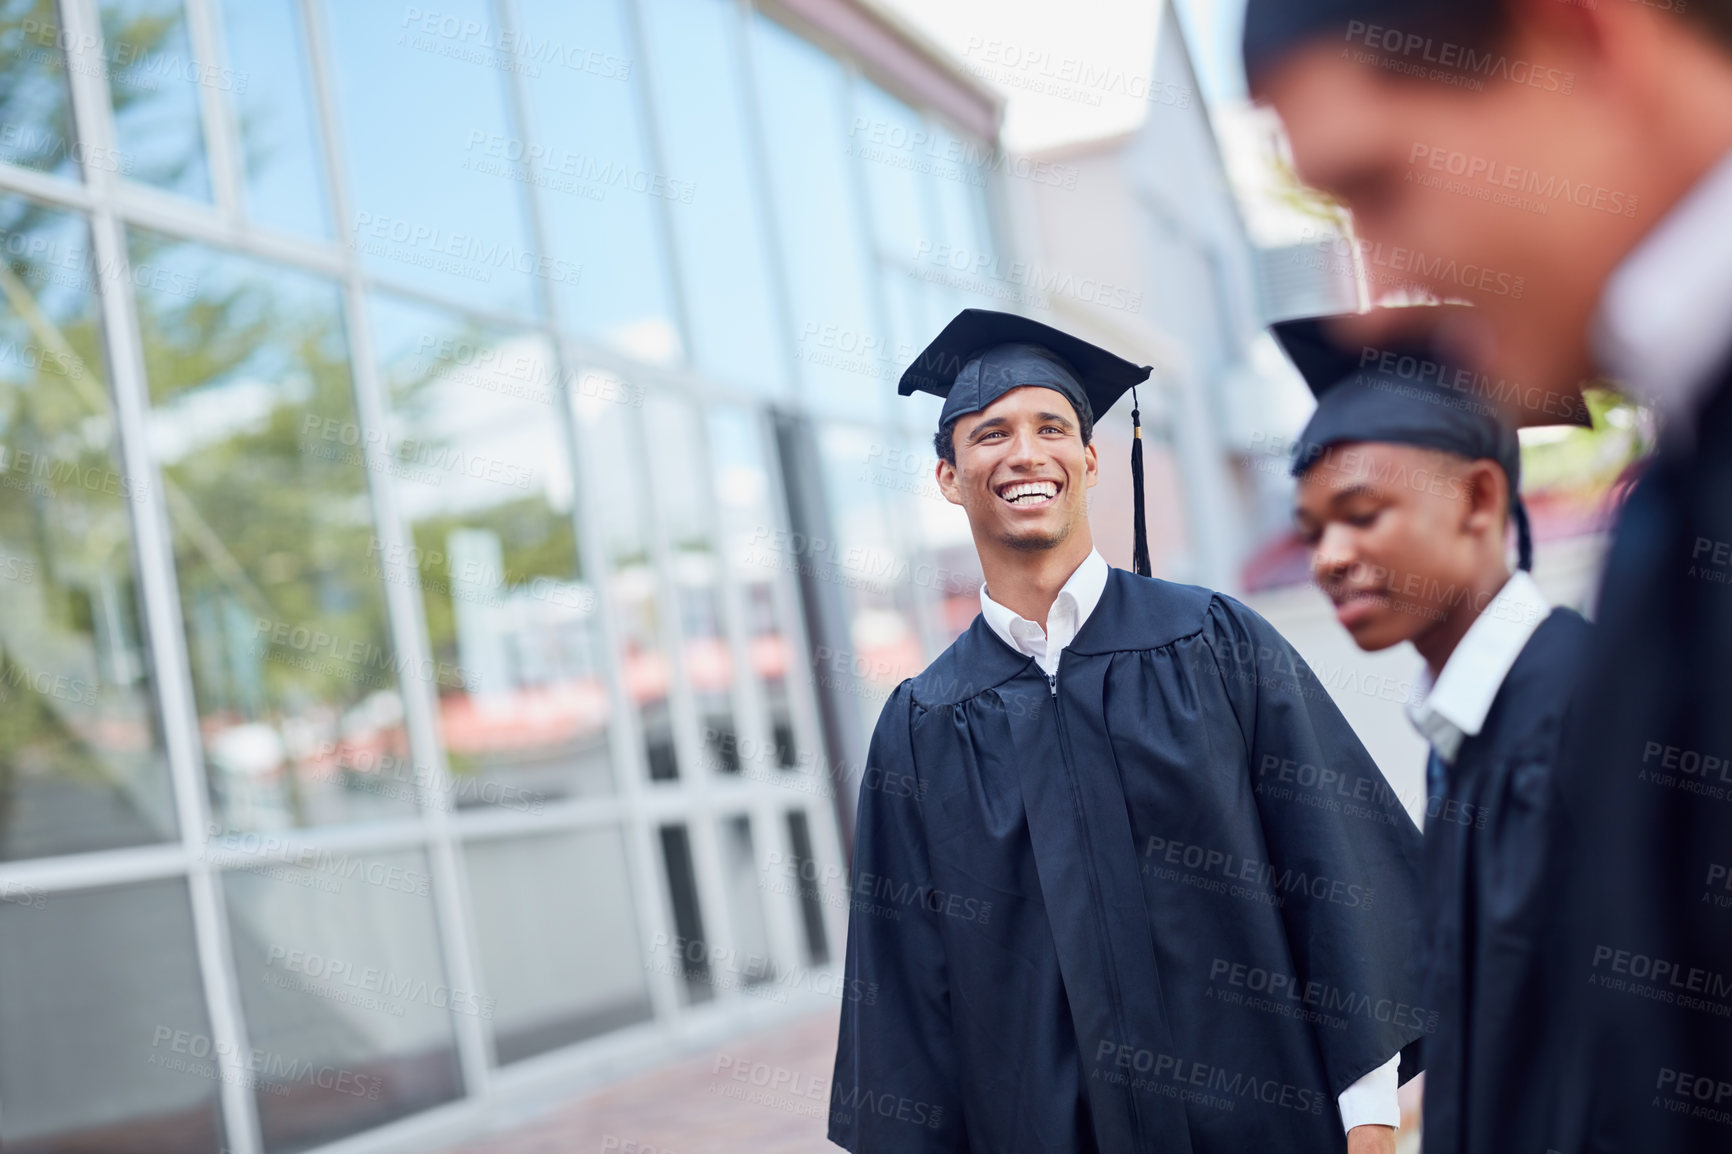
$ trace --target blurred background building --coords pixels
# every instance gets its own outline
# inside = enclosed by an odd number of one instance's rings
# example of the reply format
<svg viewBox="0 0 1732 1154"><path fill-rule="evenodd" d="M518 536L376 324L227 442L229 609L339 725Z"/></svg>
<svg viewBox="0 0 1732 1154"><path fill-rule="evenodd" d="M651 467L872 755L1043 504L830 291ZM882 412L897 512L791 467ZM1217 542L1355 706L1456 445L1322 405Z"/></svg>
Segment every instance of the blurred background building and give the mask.
<svg viewBox="0 0 1732 1154"><path fill-rule="evenodd" d="M32 1152L421 1150L545 1097L795 1013L836 1013L849 898L846 851L867 736L888 690L932 660L976 614L979 580L966 523L932 483L935 399L896 400L894 382L915 352L962 306L1029 312L1157 367L1143 395L1157 571L1253 597L1301 644L1398 785L1416 784L1421 756L1387 684L1412 684L1411 654L1362 660L1309 587L1287 528L1284 446L1307 412L1304 388L1262 331L1268 320L1360 301L1366 289L1339 219L1303 203L1318 231L1271 240L1237 170L1275 138L1200 74L1173 9L1150 2L1152 55L1130 70L978 38L958 49L873 0L0 0L0 1149ZM1596 514L1580 478L1616 470L1638 439L1639 422L1620 410L1622 441L1547 440L1562 490L1549 536L1586 536L1548 578L1572 601L1586 595ZM1142 106L1130 127L1088 142L1007 153L1002 92L1035 89L1084 105L1128 98ZM1091 513L1109 561L1129 562L1128 402L1099 428L1106 475Z"/></svg>

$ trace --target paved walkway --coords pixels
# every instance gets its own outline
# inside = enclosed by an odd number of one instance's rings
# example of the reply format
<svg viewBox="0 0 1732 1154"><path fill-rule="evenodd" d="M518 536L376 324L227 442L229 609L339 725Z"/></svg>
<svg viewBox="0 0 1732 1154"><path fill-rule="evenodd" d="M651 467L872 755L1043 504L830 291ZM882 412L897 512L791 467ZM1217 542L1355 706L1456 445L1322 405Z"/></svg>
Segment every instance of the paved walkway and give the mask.
<svg viewBox="0 0 1732 1154"><path fill-rule="evenodd" d="M841 1154L823 1137L838 1025L836 1013L827 1013L732 1041L722 1047L600 1088L558 1107L521 1129L497 1134L454 1149L448 1154ZM1405 1125L1399 1145L1400 1154L1417 1153L1417 1085L1404 1088Z"/></svg>
<svg viewBox="0 0 1732 1154"><path fill-rule="evenodd" d="M842 1154L824 1135L838 1024L834 1011L770 1031L737 1039L722 1047L601 1088L558 1107L529 1125L457 1148L452 1154Z"/></svg>

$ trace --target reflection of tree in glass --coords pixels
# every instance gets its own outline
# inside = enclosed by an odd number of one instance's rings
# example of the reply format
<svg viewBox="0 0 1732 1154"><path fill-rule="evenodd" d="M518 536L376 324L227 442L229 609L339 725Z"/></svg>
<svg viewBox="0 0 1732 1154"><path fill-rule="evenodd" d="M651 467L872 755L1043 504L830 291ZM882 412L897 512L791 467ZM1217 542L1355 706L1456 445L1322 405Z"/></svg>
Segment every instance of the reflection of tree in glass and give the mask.
<svg viewBox="0 0 1732 1154"><path fill-rule="evenodd" d="M159 749L137 616L128 499L134 489L118 468L102 355L85 225L74 215L17 198L0 198L0 229L7 256L0 269L0 470L0 578L6 582L8 611L0 625L0 860L18 855L17 837L40 853L71 847L99 848L154 839L150 811L162 798L134 796L161 784L152 770ZM29 813L19 799L27 788Z"/></svg>
<svg viewBox="0 0 1732 1154"><path fill-rule="evenodd" d="M206 177L197 89L183 76L191 64L183 0L102 0L101 15L105 57L117 135L123 155L139 159L135 178L160 187L203 196Z"/></svg>
<svg viewBox="0 0 1732 1154"><path fill-rule="evenodd" d="M130 249L134 266L162 269L170 284L197 283L195 295L138 291L140 323L155 419L171 429L172 452L159 451L200 713L208 731L261 721L281 733L292 757L298 734L306 746L334 737L346 716L396 686L396 662L387 626L338 291L321 281L137 231ZM294 817L305 821L298 778L290 777Z"/></svg>
<svg viewBox="0 0 1732 1154"><path fill-rule="evenodd" d="M51 40L44 46L42 28L57 28L56 0L0 0L0 123L10 127L3 155L10 162L33 169L55 171L70 165L71 119L63 58Z"/></svg>

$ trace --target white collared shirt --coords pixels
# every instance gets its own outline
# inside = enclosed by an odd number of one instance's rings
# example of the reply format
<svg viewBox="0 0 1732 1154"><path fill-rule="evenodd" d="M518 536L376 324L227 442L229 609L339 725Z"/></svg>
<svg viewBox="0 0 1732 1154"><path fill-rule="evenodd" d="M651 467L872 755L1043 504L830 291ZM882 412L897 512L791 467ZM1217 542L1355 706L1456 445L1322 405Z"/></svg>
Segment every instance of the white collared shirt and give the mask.
<svg viewBox="0 0 1732 1154"><path fill-rule="evenodd" d="M1642 399L1652 403L1676 425L1687 429L1721 370L1732 357L1732 231L1725 223L1732 218L1732 153L1723 158L1636 247L1610 277L1603 293L1593 339L1600 367Z"/></svg>
<svg viewBox="0 0 1732 1154"><path fill-rule="evenodd" d="M1056 674L1062 650L1070 645L1099 602L1110 574L1110 568L1096 549L1092 550L1062 587L1049 612L1045 628L1024 618L991 599L984 584L980 589L981 611L988 624L1005 643L1018 652L1034 658L1049 676Z"/></svg>
<svg viewBox="0 0 1732 1154"><path fill-rule="evenodd" d="M1049 677L1056 675L1063 650L1069 646L1097 607L1110 575L1110 568L1098 551L1092 551L1065 583L1053 603L1044 629L991 599L984 584L980 589L981 611L988 625L1012 650L1034 659ZM1345 1130L1368 1124L1398 1126L1401 1117L1397 1092L1399 1055L1348 1087L1337 1099Z"/></svg>
<svg viewBox="0 0 1732 1154"><path fill-rule="evenodd" d="M1420 675L1421 698L1407 707L1410 721L1447 765L1454 762L1465 739L1479 735L1504 680L1536 630L1553 608L1529 573L1517 570L1463 636L1434 682L1428 671Z"/></svg>

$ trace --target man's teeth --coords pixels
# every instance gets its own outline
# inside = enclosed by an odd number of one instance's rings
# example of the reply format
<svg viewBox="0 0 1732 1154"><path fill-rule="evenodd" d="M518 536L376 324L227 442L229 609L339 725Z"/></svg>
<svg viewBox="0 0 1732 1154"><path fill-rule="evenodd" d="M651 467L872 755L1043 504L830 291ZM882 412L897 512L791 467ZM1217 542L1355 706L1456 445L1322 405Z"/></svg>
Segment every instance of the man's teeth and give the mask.
<svg viewBox="0 0 1732 1154"><path fill-rule="evenodd" d="M1003 498L1010 503L1031 503L1056 497L1057 485L1051 482L1021 483L1008 487L1003 494Z"/></svg>

